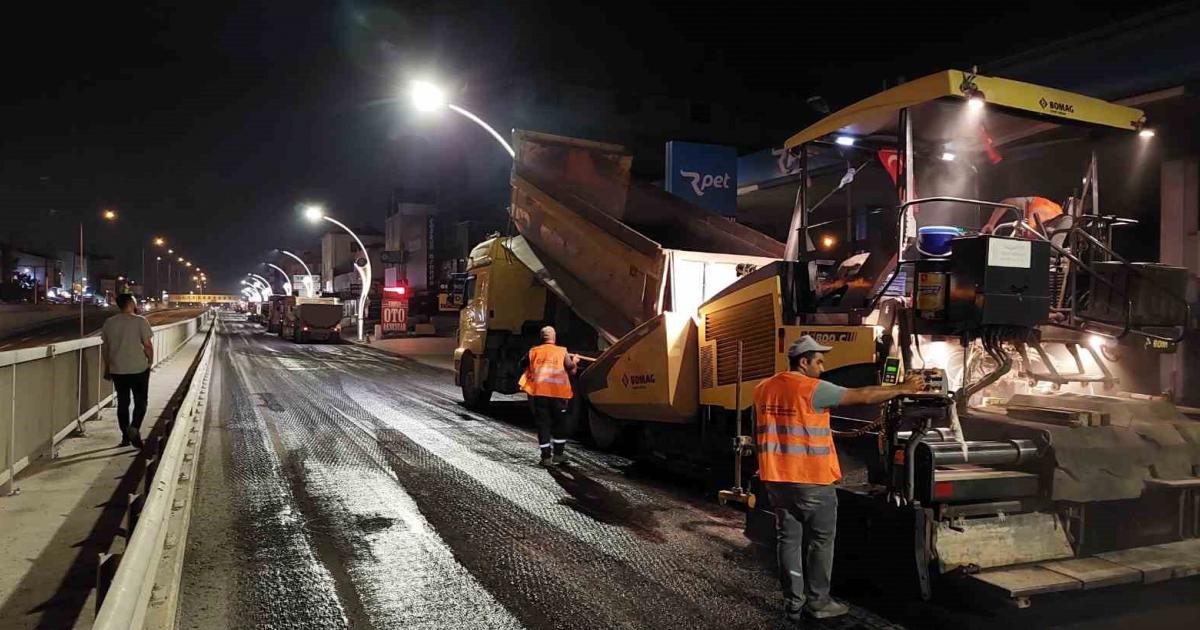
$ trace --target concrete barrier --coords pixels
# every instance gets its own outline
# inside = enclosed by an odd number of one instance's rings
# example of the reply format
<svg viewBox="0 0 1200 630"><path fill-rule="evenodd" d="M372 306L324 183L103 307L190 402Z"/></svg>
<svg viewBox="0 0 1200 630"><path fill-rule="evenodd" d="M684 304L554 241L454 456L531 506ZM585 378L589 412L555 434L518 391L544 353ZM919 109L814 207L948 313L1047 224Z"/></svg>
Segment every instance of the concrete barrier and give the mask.
<svg viewBox="0 0 1200 630"><path fill-rule="evenodd" d="M0 352L0 496L15 492L14 478L21 470L40 457L55 457L58 443L73 432L84 430L84 422L94 416L113 399L112 383L102 378L101 339L97 336L44 346ZM172 354L212 319L212 312L206 311L199 317L153 328L155 354L153 365L157 365Z"/></svg>

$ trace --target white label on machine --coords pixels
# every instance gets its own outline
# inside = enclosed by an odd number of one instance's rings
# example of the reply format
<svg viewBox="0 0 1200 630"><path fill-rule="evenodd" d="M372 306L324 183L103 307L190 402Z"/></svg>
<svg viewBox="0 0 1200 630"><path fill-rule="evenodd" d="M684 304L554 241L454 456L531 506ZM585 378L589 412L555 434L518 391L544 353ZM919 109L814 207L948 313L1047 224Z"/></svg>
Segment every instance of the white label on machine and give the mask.
<svg viewBox="0 0 1200 630"><path fill-rule="evenodd" d="M1028 240L1016 239L989 238L988 258L987 262L988 266L1020 268L1031 268L1032 243Z"/></svg>

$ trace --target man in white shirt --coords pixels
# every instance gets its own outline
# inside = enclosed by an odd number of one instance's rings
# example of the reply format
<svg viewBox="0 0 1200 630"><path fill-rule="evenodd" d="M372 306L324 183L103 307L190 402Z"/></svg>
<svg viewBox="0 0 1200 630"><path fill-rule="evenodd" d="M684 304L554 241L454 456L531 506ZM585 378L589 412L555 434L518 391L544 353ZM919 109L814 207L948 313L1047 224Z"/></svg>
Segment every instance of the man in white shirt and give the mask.
<svg viewBox="0 0 1200 630"><path fill-rule="evenodd" d="M152 330L147 320L136 313L136 302L132 294L119 294L116 303L121 312L107 319L102 328L102 352L105 378L112 381L117 394L117 410L118 424L122 434L121 446L133 445L139 449L144 445L140 437L140 427L146 412L150 369L153 358ZM131 422L129 410L131 396L133 401L133 416Z"/></svg>

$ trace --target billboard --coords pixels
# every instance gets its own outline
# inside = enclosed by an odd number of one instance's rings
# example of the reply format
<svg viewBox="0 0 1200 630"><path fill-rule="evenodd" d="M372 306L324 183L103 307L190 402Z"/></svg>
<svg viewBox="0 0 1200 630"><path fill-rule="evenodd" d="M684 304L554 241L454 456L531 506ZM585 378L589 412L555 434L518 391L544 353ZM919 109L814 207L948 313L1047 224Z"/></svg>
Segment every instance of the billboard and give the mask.
<svg viewBox="0 0 1200 630"><path fill-rule="evenodd" d="M736 150L732 147L716 145L675 141L669 141L666 146L666 165L665 182L667 191L690 202L725 216L736 216L737 177L738 161Z"/></svg>

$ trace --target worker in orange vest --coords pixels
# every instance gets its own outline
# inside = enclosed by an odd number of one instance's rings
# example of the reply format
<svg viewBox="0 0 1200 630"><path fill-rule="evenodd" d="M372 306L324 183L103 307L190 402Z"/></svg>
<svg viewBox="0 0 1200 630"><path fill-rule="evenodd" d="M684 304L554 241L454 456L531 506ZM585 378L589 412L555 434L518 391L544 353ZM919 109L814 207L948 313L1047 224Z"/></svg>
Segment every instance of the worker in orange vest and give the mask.
<svg viewBox="0 0 1200 630"><path fill-rule="evenodd" d="M520 379L520 388L528 394L532 414L537 428L542 465L547 467L565 462L565 420L570 400L573 394L569 376L575 373L577 357L568 353L566 348L556 345L556 330L551 326L544 326L540 332L542 343L529 351L528 364Z"/></svg>
<svg viewBox="0 0 1200 630"><path fill-rule="evenodd" d="M1017 197L1002 199L1000 203L1022 209L1022 218L1025 224L1036 229L1046 224L1064 214L1062 206L1047 198L1034 196L1028 197ZM980 230L982 234L991 234L995 229L1002 219L1013 220L1011 208L996 208L988 221ZM1012 236L1031 238L1028 230L1021 228L1013 231Z"/></svg>
<svg viewBox="0 0 1200 630"><path fill-rule="evenodd" d="M836 617L848 613L848 606L829 597L837 517L837 495L833 484L842 477L830 425L829 408L844 405L877 404L902 394L923 391L925 384L922 376L914 376L899 385L844 388L820 379L824 366L824 354L832 348L821 345L809 335L804 335L788 349L790 370L765 379L754 388L753 399L755 415L758 473L765 486L776 517L779 574L785 601L785 615L791 621L799 621L804 613L816 618Z"/></svg>

